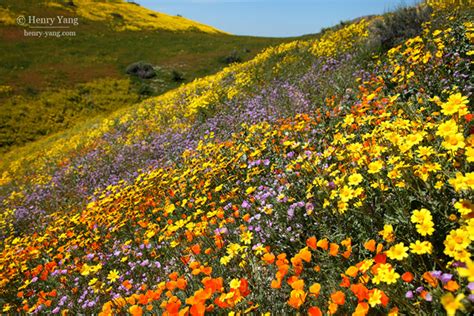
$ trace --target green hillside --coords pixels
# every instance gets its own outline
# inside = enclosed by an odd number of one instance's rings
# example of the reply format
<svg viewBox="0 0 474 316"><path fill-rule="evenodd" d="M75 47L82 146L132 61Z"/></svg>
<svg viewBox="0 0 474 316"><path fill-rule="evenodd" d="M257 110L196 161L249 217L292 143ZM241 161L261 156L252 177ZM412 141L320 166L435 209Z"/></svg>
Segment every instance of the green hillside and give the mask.
<svg viewBox="0 0 474 316"><path fill-rule="evenodd" d="M196 78L214 73L231 62L244 61L253 57L265 47L290 40L288 39L261 38L230 35L210 27L179 17L166 15L148 10L135 4L122 2L74 1L72 6L68 1L47 1L7 0L0 3L0 98L0 152L5 152L14 147L70 127L86 118L107 113L177 87ZM34 32L39 30L17 25L16 19L19 16L78 18L78 25L68 25L67 32L74 32L74 36L26 36L24 32ZM155 77L148 79L142 79L126 73L128 65L143 61L154 67Z"/></svg>

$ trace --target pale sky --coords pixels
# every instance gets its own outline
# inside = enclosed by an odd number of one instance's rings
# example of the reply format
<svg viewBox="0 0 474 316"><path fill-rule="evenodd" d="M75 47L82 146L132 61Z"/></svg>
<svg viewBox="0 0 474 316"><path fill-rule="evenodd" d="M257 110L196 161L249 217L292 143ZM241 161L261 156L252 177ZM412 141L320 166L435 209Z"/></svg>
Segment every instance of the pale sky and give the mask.
<svg viewBox="0 0 474 316"><path fill-rule="evenodd" d="M179 14L187 18L210 25L227 32L238 35L247 35L281 37L294 36L319 32L322 27L333 26L343 20L350 20L361 16L373 14L380 14L394 9L401 5L412 5L420 1L414 0L134 0L145 7L172 15Z"/></svg>

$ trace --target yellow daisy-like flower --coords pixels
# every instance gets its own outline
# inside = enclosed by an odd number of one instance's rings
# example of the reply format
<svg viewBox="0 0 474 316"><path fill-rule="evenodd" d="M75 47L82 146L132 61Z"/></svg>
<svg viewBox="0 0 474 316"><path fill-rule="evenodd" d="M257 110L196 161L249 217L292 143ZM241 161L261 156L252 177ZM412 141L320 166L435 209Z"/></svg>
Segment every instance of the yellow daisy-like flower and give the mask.
<svg viewBox="0 0 474 316"><path fill-rule="evenodd" d="M253 233L249 231L246 231L241 234L241 241L245 244L251 244L251 243L253 237Z"/></svg>
<svg viewBox="0 0 474 316"><path fill-rule="evenodd" d="M447 116L455 114L459 112L466 112L467 105L469 101L468 102L468 98L464 96L463 97L461 93L457 93L452 95L448 98L448 101L442 104L441 105L442 109L441 112Z"/></svg>
<svg viewBox="0 0 474 316"><path fill-rule="evenodd" d="M411 243L410 246L411 252L419 255L426 254L426 253L431 254L432 250L432 244L428 241L424 241L422 242L418 240L414 243Z"/></svg>
<svg viewBox="0 0 474 316"><path fill-rule="evenodd" d="M452 293L448 293L441 297L441 303L445 309L447 313L448 316L455 316L457 311L457 310L461 309L461 310L465 309L461 301L466 297L462 294L458 294L455 298Z"/></svg>
<svg viewBox="0 0 474 316"><path fill-rule="evenodd" d="M383 166L383 162L379 160L380 161L375 161L370 163L368 167L368 172L371 174L379 173Z"/></svg>
<svg viewBox="0 0 474 316"><path fill-rule="evenodd" d="M118 279L120 278L120 276L117 270L113 269L115 270L110 271L107 277L108 280L113 283L114 282Z"/></svg>
<svg viewBox="0 0 474 316"><path fill-rule="evenodd" d="M455 203L454 206L457 209L460 214L464 216L469 214L474 211L474 205L468 200L463 199Z"/></svg>
<svg viewBox="0 0 474 316"><path fill-rule="evenodd" d="M240 287L241 283L242 282L238 279L232 279L230 283L230 285L229 283L231 289L238 289Z"/></svg>
<svg viewBox="0 0 474 316"><path fill-rule="evenodd" d="M387 256L391 259L398 260L403 260L403 259L408 257L408 255L407 250L410 248L406 247L402 242L393 246L388 250L386 252Z"/></svg>
<svg viewBox="0 0 474 316"><path fill-rule="evenodd" d="M458 173L457 171L456 176L457 177L449 179L448 182L455 190L457 192L468 189L467 188L467 186L465 182L465 177L459 171Z"/></svg>
<svg viewBox="0 0 474 316"><path fill-rule="evenodd" d="M453 120L451 119L447 121L442 123L438 126L438 131L437 129L436 135L443 137L450 136L448 135L453 135L458 133L458 127L457 123Z"/></svg>
<svg viewBox="0 0 474 316"><path fill-rule="evenodd" d="M359 268L360 271L364 273L369 270L369 268L373 265L375 261L372 259L365 259L362 263L360 267Z"/></svg>
<svg viewBox="0 0 474 316"><path fill-rule="evenodd" d="M382 292L378 289L374 289L374 291L370 294L368 303L369 303L371 307L375 307L376 305L381 304L382 294Z"/></svg>
<svg viewBox="0 0 474 316"><path fill-rule="evenodd" d="M414 210L411 217L411 222L416 224L432 221L432 216L429 210L423 208L419 210Z"/></svg>
<svg viewBox="0 0 474 316"><path fill-rule="evenodd" d="M240 244L232 243L228 245L226 250L228 255L231 257L232 257L236 256L239 252L241 248Z"/></svg>
<svg viewBox="0 0 474 316"><path fill-rule="evenodd" d="M346 202L353 198L354 196L354 192L350 187L346 186L345 186L340 190L339 195L341 199L341 201Z"/></svg>
<svg viewBox="0 0 474 316"><path fill-rule="evenodd" d="M469 282L474 282L474 262L470 260L469 259L466 263L466 267L464 268L459 268L457 269L460 276L468 279Z"/></svg>
<svg viewBox="0 0 474 316"><path fill-rule="evenodd" d="M362 182L363 178L361 174L357 173L350 175L348 179L349 181L349 185L351 185L355 186Z"/></svg>
<svg viewBox="0 0 474 316"><path fill-rule="evenodd" d="M456 134L447 136L446 135L445 139L442 144L444 148L448 150L455 151L461 148L464 148L465 146L464 138L463 134L459 133Z"/></svg>
<svg viewBox="0 0 474 316"><path fill-rule="evenodd" d="M423 236L430 235L432 235L435 230L434 227L434 223L430 221L429 221L418 224L417 223L416 228L418 233Z"/></svg>
<svg viewBox="0 0 474 316"><path fill-rule="evenodd" d="M3 312L7 312L11 310L12 308L12 306L11 305L7 303L8 304L4 305L2 310Z"/></svg>
<svg viewBox="0 0 474 316"><path fill-rule="evenodd" d="M220 262L222 265L226 265L230 262L231 258L230 256L224 256L220 258Z"/></svg>
<svg viewBox="0 0 474 316"><path fill-rule="evenodd" d="M380 282L384 282L388 284L392 284L397 282L396 281L401 277L398 273L397 274L391 265L391 264L387 263L385 264L381 264L378 269L376 275L372 278L372 282L375 284L379 284Z"/></svg>
<svg viewBox="0 0 474 316"><path fill-rule="evenodd" d="M432 147L426 146L420 146L416 151L419 157L426 158L434 154Z"/></svg>
<svg viewBox="0 0 474 316"><path fill-rule="evenodd" d="M90 280L88 284L90 286L92 286L97 283L98 279L96 278L94 278Z"/></svg>
<svg viewBox="0 0 474 316"><path fill-rule="evenodd" d="M381 235L382 235L383 239L388 242L392 242L395 240L395 236L393 230L393 226L390 224L386 224L385 226L384 224L384 229L378 233Z"/></svg>
<svg viewBox="0 0 474 316"><path fill-rule="evenodd" d="M466 151L465 154L468 162L474 162L474 147L468 147L467 149L466 147Z"/></svg>
<svg viewBox="0 0 474 316"><path fill-rule="evenodd" d="M401 276L397 273L392 269L393 270L388 271L384 276L382 280L384 282L388 284L392 284L397 282L397 281L400 277Z"/></svg>

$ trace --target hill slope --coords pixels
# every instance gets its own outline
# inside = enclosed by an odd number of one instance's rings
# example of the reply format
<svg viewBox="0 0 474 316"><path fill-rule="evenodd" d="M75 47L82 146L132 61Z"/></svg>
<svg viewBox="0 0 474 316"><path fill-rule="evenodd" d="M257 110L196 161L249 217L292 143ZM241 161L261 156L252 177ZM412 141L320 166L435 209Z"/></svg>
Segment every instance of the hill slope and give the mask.
<svg viewBox="0 0 474 316"><path fill-rule="evenodd" d="M34 313L70 313L196 315L207 313L336 314L441 314L472 313L474 182L472 168L474 149L471 75L474 38L473 9L437 2L437 6L414 9L398 20L406 24L407 17L428 16L430 20L420 21L421 33L404 39L395 14L361 21L325 32L317 40L297 41L270 48L249 62L233 66L134 107L122 110L102 121L37 144L3 167L2 185L4 211L0 220L2 236L0 296L4 311L22 311ZM398 36L402 43L387 50L380 50L379 31Z"/></svg>
<svg viewBox="0 0 474 316"><path fill-rule="evenodd" d="M91 116L107 114L121 107L134 104L153 95L158 95L196 78L214 73L226 66L228 62L250 59L265 47L291 40L233 36L181 17L175 17L151 11L134 4L121 1L108 2L88 1L74 1L74 6L68 5L66 1L6 1L0 2L0 48L2 52L0 72L0 152L4 152L55 132L69 128ZM46 37L44 29L34 29L15 24L17 16L43 18L63 16L67 19L78 19L76 24L64 24L69 28L58 31L72 32L72 35L50 36ZM156 76L147 80L126 74L127 66L143 60L153 66ZM44 32L42 37L28 35L39 31ZM55 18L55 25L60 26Z"/></svg>

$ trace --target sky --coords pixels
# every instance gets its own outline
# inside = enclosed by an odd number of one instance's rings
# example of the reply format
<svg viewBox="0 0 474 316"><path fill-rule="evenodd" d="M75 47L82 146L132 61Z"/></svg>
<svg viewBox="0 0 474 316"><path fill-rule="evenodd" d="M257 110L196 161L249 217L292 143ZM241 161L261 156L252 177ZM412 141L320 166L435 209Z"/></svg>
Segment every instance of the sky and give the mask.
<svg viewBox="0 0 474 316"><path fill-rule="evenodd" d="M383 13L394 9L401 5L413 5L418 0L133 0L143 6L154 10L172 15L180 14L185 17L217 28L236 35L247 35L277 37L287 37L315 33L319 32L324 27L330 27L344 20L349 20L366 15Z"/></svg>

